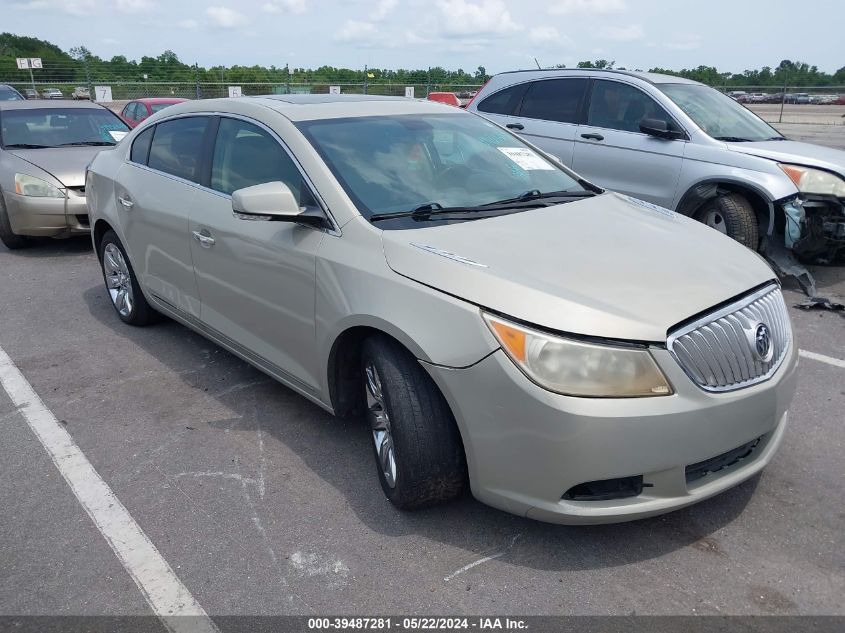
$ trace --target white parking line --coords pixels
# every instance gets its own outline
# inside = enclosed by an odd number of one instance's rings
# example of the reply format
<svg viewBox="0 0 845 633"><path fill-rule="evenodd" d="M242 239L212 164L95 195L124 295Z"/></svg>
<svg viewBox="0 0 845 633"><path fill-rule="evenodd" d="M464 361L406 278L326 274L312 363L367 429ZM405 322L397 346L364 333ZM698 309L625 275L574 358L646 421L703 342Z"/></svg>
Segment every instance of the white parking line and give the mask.
<svg viewBox="0 0 845 633"><path fill-rule="evenodd" d="M114 493L99 475L69 434L60 424L4 350L0 347L0 383L45 449L79 501L141 591L153 611L170 631L177 633L217 633L217 628L202 607L194 598Z"/></svg>
<svg viewBox="0 0 845 633"><path fill-rule="evenodd" d="M799 349L799 356L821 362L841 368L845 368L845 360L842 360L802 349Z"/></svg>

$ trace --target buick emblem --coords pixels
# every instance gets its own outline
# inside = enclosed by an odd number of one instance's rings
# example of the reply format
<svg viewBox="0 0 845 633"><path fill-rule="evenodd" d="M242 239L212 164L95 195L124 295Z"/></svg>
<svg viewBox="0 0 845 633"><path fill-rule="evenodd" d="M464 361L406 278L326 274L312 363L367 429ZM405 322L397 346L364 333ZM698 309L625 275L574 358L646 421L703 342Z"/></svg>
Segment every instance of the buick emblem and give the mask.
<svg viewBox="0 0 845 633"><path fill-rule="evenodd" d="M763 323L759 323L754 330L754 352L757 359L762 362L767 362L771 361L773 355L773 351L770 331L767 325Z"/></svg>

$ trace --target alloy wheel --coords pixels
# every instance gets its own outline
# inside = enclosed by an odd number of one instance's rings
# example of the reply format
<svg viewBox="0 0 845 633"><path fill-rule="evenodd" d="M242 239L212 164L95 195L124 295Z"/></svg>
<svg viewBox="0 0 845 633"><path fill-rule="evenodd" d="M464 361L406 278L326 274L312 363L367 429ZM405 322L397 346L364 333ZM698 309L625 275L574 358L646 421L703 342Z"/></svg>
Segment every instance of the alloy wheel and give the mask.
<svg viewBox="0 0 845 633"><path fill-rule="evenodd" d="M105 246L103 257L103 266L107 287L112 301L121 316L126 317L131 315L134 305L134 299L131 278L126 260L118 247L114 243L110 243Z"/></svg>
<svg viewBox="0 0 845 633"><path fill-rule="evenodd" d="M375 445L378 462L386 482L390 488L396 488L397 468L391 424L385 405L381 381L378 371L372 362L368 362L365 367L365 381L366 401L373 440Z"/></svg>

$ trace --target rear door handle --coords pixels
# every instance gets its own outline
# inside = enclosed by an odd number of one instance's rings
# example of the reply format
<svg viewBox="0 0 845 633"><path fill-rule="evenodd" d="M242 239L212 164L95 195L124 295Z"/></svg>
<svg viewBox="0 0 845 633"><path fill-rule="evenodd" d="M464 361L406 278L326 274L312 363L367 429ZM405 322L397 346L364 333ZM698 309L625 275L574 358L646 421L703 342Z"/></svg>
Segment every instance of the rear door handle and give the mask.
<svg viewBox="0 0 845 633"><path fill-rule="evenodd" d="M127 198L121 197L119 195L118 200L121 205L127 209L130 209L134 206L134 202Z"/></svg>
<svg viewBox="0 0 845 633"><path fill-rule="evenodd" d="M209 248L215 244L215 239L198 231L193 231L192 234L195 239L200 243L200 245L206 248Z"/></svg>
<svg viewBox="0 0 845 633"><path fill-rule="evenodd" d="M522 130L524 129L524 125L520 123L511 123L506 125L507 129Z"/></svg>
<svg viewBox="0 0 845 633"><path fill-rule="evenodd" d="M585 134L581 134L581 137L585 139L589 139L598 141L602 141L604 140L604 136L600 134L596 133L587 133Z"/></svg>

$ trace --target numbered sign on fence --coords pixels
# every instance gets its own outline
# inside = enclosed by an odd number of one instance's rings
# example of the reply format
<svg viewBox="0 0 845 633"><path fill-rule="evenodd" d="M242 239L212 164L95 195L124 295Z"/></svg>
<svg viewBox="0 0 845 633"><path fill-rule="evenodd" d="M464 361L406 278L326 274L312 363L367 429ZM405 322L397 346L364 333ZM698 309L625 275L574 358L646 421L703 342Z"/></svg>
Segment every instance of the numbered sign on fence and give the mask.
<svg viewBox="0 0 845 633"><path fill-rule="evenodd" d="M336 95L342 94L341 93L341 87L339 86L330 86L329 89L329 94Z"/></svg>
<svg viewBox="0 0 845 633"><path fill-rule="evenodd" d="M95 92L95 101L100 102L109 102L113 101L112 92L112 86L95 86L94 90Z"/></svg>
<svg viewBox="0 0 845 633"><path fill-rule="evenodd" d="M411 86L409 87L405 87L405 97L408 98L414 98L414 88L415 87Z"/></svg>
<svg viewBox="0 0 845 633"><path fill-rule="evenodd" d="M231 98L237 98L242 97L242 90L241 86L228 86L228 96Z"/></svg>

